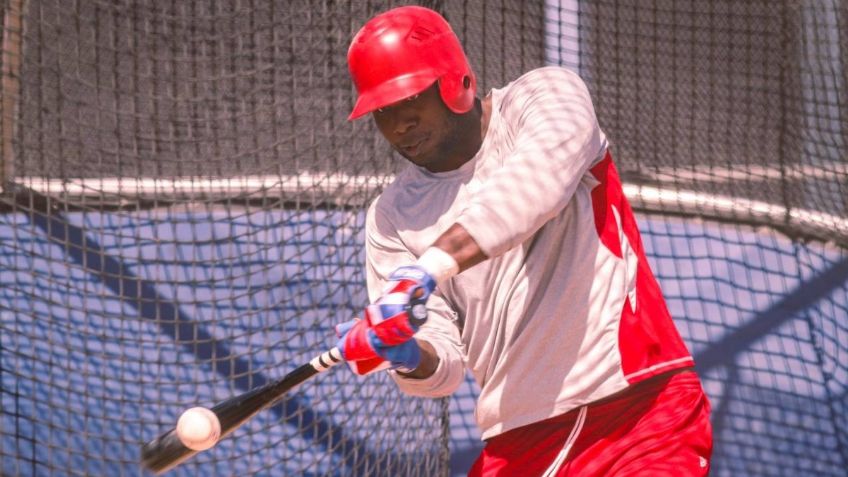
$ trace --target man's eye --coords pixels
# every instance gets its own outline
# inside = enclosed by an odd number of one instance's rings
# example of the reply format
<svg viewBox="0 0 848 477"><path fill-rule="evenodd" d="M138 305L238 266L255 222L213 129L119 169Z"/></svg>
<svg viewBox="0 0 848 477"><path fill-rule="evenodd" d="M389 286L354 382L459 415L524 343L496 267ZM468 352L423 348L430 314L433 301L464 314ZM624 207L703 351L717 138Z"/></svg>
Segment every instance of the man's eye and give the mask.
<svg viewBox="0 0 848 477"><path fill-rule="evenodd" d="M414 101L419 98L420 94L416 94L414 95L409 97L402 101L404 101L409 102ZM374 111L378 114L382 114L386 112L387 108L391 107L391 105L386 107L377 109Z"/></svg>

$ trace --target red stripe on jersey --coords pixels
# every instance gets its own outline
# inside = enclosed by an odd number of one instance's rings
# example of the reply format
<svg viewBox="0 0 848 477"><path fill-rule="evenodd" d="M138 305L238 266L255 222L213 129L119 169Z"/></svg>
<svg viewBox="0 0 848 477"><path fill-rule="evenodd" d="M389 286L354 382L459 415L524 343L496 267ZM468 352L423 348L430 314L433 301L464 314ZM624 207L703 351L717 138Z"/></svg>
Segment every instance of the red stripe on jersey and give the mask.
<svg viewBox="0 0 848 477"><path fill-rule="evenodd" d="M601 183L592 190L592 200L596 227L601 243L615 255L625 261L628 277L627 297L622 311L619 332L619 348L622 364L622 371L627 381L633 383L670 370L694 365L691 356L674 324L659 286L651 270L644 251L638 228L629 203L623 193L619 176L608 152L606 157L589 171Z"/></svg>

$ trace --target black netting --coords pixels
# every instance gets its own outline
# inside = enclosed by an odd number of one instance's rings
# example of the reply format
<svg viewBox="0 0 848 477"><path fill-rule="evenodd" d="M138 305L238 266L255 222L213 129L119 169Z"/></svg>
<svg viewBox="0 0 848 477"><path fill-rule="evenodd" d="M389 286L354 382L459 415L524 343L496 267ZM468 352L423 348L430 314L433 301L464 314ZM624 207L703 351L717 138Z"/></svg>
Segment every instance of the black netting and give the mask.
<svg viewBox="0 0 848 477"><path fill-rule="evenodd" d="M720 215L725 219L758 220L776 226L785 226L789 232L848 243L844 219L848 211L848 162L844 161L847 139L845 63L848 47L844 2L752 2L718 1L700 2L667 0L657 1L580 2L578 11L580 56L576 65L591 87L600 121L610 137L625 180L631 183L731 198L738 204L727 210L702 203L693 207L681 200L671 201L663 207L670 213L682 208L699 215ZM783 208L759 218L760 202ZM811 218L808 210L829 215Z"/></svg>
<svg viewBox="0 0 848 477"><path fill-rule="evenodd" d="M334 343L333 325L359 312L365 302L362 246L363 208L401 166L368 120L346 122L354 98L344 58L354 31L373 14L405 1L153 0L2 0L2 58L0 277L0 475L139 475L138 446L167 428L185 407L215 403L286 373ZM640 223L645 245L678 324L698 363L715 412L715 476L843 475L848 463L848 367L848 264L848 189L846 81L848 11L843 1L597 1L418 1L444 13L465 45L484 92L546 62L572 68L585 77ZM175 471L175 475L460 475L481 446L471 411L476 390L469 381L451 401L450 422L443 402L405 398L381 376L357 379L345 370L334 370L305 384L228 439Z"/></svg>

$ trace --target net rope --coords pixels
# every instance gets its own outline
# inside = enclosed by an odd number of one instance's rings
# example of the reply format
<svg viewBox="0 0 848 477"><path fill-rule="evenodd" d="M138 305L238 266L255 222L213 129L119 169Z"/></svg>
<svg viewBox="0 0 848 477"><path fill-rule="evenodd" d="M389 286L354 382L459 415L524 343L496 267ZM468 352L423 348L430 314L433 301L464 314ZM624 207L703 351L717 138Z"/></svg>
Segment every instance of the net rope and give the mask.
<svg viewBox="0 0 848 477"><path fill-rule="evenodd" d="M369 121L346 122L353 98L344 55L354 31L374 14L405 1L147 0L3 0L0 148L0 475L140 475L138 445L173 425L185 407L213 404L285 374L335 343L334 325L359 313L364 304L363 209L402 166ZM575 70L585 79L638 217L645 246L673 315L698 364L712 406L716 445L711 476L843 475L848 465L848 198L846 67L848 63L848 8L839 0L793 1L672 0L432 1L420 3L442 12L455 28L478 75L481 92L504 85L534 67L553 63ZM360 379L339 368L303 385L215 448L184 464L171 475L462 475L481 446L472 413L477 387L469 380L450 400L422 400L401 395L384 375Z"/></svg>

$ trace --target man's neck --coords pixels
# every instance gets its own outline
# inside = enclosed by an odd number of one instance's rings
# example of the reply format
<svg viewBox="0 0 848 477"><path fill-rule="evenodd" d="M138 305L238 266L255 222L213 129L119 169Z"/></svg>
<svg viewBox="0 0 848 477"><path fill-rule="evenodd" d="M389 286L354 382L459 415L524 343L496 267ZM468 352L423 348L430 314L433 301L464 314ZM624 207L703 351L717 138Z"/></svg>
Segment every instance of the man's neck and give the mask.
<svg viewBox="0 0 848 477"><path fill-rule="evenodd" d="M446 153L449 154L450 160L441 161L437 163L423 166L431 172L445 172L458 169L475 157L481 147L486 133L491 112L491 100L488 96L485 100L475 99L474 105L471 110L458 116L453 125L454 140Z"/></svg>
<svg viewBox="0 0 848 477"><path fill-rule="evenodd" d="M464 115L458 126L467 132L464 136L463 146L460 152L463 159L460 166L473 159L481 147L487 131L489 119L491 112L491 100L489 96L482 100L475 99L474 107L468 113Z"/></svg>

